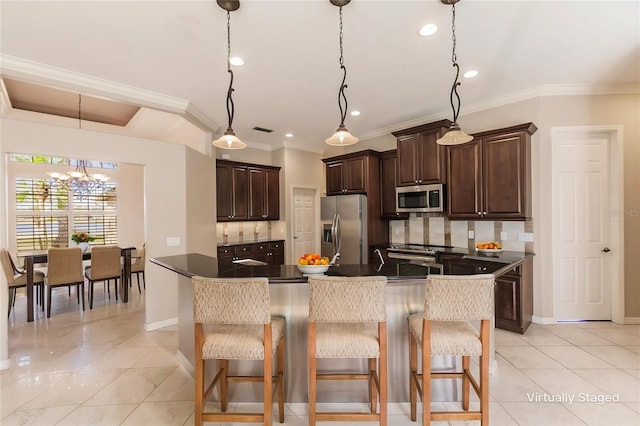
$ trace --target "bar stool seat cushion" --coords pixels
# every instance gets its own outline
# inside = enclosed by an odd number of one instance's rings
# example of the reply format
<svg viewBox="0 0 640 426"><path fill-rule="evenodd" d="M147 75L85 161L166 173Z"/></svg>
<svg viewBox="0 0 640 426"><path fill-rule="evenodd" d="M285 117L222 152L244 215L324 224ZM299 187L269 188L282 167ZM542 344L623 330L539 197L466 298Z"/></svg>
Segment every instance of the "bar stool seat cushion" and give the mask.
<svg viewBox="0 0 640 426"><path fill-rule="evenodd" d="M264 326L261 324L217 324L211 326L211 329L206 331L204 341L202 347L202 359L264 360L264 347L263 343L264 335ZM272 317L272 348L274 354L277 348L279 340L283 337L285 326L285 319L280 317Z"/></svg>
<svg viewBox="0 0 640 426"><path fill-rule="evenodd" d="M379 348L377 323L331 323L317 323L316 340L316 358L379 358L380 354Z"/></svg>
<svg viewBox="0 0 640 426"><path fill-rule="evenodd" d="M482 355L482 347L478 332L468 321L433 321L431 324L431 355L478 356ZM409 326L412 334L420 347L422 344L422 328L424 315L422 313L409 316Z"/></svg>

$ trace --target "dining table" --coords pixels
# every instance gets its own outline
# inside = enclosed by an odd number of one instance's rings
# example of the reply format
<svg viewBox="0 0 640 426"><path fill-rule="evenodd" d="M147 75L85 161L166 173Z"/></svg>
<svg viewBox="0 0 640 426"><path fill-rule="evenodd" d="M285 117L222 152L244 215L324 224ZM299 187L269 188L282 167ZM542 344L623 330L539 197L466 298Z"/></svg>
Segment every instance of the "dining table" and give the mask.
<svg viewBox="0 0 640 426"><path fill-rule="evenodd" d="M26 287L27 297L27 322L34 322L34 264L44 264L48 263L48 252L39 252L41 253L26 254L19 257L24 257L24 266L27 277ZM131 251L137 249L134 247L121 248L121 256L123 260L123 275L121 280L122 284L121 299L122 303L128 303L128 295L129 281L131 278ZM91 250L83 251L82 260L91 260Z"/></svg>

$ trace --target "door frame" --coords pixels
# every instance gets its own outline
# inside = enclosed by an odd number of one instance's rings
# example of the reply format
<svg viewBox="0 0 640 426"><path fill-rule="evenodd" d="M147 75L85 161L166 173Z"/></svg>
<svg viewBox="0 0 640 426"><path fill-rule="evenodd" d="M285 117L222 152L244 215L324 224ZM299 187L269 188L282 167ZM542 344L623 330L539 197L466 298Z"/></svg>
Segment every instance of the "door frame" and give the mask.
<svg viewBox="0 0 640 426"><path fill-rule="evenodd" d="M287 257L289 261L285 263L293 265L297 264L297 259L294 253L293 246L294 248L293 240L295 229L295 216L293 199L295 189L314 190L314 205L315 209L314 216L315 221L313 234L314 236L314 252L320 253L320 188L317 186L293 184L290 186L289 199L291 200L289 210L290 221L286 247L289 248Z"/></svg>
<svg viewBox="0 0 640 426"><path fill-rule="evenodd" d="M624 171L623 126L617 125L605 125L601 126L561 126L551 127L551 161L552 165L554 160L553 153L553 145L558 141L574 135L583 135L604 134L608 138L610 191L608 216L610 221L611 245L614 249L611 253L611 314L613 322L623 324L625 320L625 291L624 268ZM556 235L553 231L557 223L553 218L553 205L551 210L553 243L552 247L552 280L555 275L556 256L553 252L553 247L556 247ZM554 317L556 317L556 287L554 282ZM555 167L552 167L552 190L556 172Z"/></svg>

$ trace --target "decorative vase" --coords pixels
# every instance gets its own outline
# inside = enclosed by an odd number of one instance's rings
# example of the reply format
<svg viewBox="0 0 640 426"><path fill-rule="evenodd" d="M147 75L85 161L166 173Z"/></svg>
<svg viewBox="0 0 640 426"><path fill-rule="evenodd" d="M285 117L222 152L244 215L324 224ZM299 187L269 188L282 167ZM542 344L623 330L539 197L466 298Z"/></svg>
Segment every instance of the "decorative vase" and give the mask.
<svg viewBox="0 0 640 426"><path fill-rule="evenodd" d="M83 253L87 251L89 248L89 243L87 242L79 242L78 245L81 249Z"/></svg>

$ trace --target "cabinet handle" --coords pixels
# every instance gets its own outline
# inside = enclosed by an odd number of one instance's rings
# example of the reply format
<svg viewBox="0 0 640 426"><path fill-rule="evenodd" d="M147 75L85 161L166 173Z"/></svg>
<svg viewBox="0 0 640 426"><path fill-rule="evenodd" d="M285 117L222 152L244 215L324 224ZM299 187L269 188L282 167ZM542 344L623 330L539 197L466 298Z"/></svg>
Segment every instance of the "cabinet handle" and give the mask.
<svg viewBox="0 0 640 426"><path fill-rule="evenodd" d="M479 215L483 214L481 212L477 212L478 216Z"/></svg>

